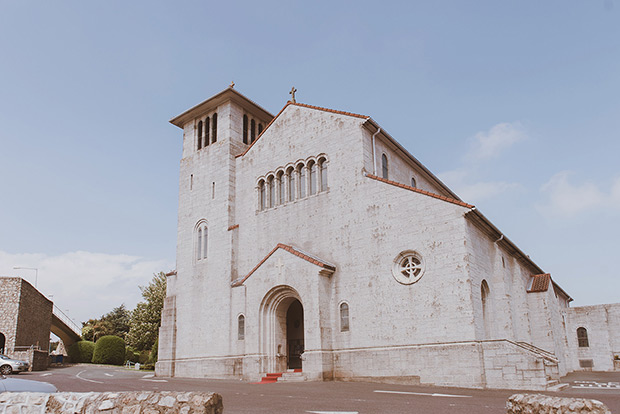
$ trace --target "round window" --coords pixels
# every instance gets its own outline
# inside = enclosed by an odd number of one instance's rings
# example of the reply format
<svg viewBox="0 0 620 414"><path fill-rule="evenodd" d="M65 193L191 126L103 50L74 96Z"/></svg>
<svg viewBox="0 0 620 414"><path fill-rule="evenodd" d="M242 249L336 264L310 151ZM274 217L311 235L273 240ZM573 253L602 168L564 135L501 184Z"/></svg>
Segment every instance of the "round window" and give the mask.
<svg viewBox="0 0 620 414"><path fill-rule="evenodd" d="M395 258L392 269L392 273L394 277L399 283L406 284L412 284L418 281L422 276L424 272L424 264L421 256L414 251L404 251Z"/></svg>

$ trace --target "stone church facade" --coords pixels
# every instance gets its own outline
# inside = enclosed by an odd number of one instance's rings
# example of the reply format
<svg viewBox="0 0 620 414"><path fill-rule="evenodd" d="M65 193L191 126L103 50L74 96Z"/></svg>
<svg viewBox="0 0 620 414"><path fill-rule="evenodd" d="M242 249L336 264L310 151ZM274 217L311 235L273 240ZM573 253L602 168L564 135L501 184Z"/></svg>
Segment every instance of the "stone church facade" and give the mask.
<svg viewBox="0 0 620 414"><path fill-rule="evenodd" d="M267 373L299 369L307 380L372 380L468 387L545 389L570 370L579 369L580 359L592 359L591 369L613 369L613 355L620 353L620 305L607 305L607 311L577 312L569 306L570 296L472 205L465 203L370 117L289 101L275 117L231 87L170 120L183 131L183 153L181 158L176 272L170 272L160 331L157 376L258 379ZM606 343L599 344L591 357L586 358L575 331L592 325L591 334L605 332Z"/></svg>

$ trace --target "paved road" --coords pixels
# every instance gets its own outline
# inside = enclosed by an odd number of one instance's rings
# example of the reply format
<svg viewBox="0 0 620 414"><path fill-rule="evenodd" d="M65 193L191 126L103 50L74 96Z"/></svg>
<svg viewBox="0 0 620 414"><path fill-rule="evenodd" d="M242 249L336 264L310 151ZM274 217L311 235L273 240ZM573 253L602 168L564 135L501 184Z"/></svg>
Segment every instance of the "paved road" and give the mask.
<svg viewBox="0 0 620 414"><path fill-rule="evenodd" d="M223 396L225 413L391 413L396 414L403 413L505 413L505 402L509 396L520 391L502 390L477 390L420 386L391 385L368 383L316 382L261 384L252 384L240 381L153 377L152 373L141 372L115 367L84 365L77 365L72 367L54 368L47 371L18 374L20 378L52 382L60 391L86 392L91 391L130 391L139 390L202 391L217 392ZM573 386L561 392L547 394L593 398L602 401L614 412L620 413L620 389L605 387L600 388L590 387L572 388L582 381L593 381L597 383L614 383L620 374L612 375L586 373L586 375L575 375L563 378Z"/></svg>

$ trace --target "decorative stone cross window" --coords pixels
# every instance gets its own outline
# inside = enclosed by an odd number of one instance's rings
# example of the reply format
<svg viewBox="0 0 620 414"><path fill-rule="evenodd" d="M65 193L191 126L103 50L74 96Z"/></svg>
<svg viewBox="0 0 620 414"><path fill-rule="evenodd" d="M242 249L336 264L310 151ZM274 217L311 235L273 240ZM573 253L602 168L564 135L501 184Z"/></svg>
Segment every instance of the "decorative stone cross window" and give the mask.
<svg viewBox="0 0 620 414"><path fill-rule="evenodd" d="M414 251L403 251L394 259L392 270L393 277L401 284L412 284L418 281L422 276L424 272L424 264L420 255Z"/></svg>

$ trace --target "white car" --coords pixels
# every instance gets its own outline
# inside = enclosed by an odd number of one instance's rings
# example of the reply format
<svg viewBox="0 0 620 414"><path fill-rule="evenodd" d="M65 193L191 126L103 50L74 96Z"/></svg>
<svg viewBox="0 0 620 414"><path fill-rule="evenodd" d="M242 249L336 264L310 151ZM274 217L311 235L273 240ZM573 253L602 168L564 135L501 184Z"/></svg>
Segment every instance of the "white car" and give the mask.
<svg viewBox="0 0 620 414"><path fill-rule="evenodd" d="M53 393L57 392L57 388L53 385L49 383L29 380L10 378L0 375L0 393L5 392L30 392Z"/></svg>
<svg viewBox="0 0 620 414"><path fill-rule="evenodd" d="M28 362L19 360L12 359L5 355L0 354L0 375L8 375L14 372L19 373L19 372L28 371L30 365Z"/></svg>

